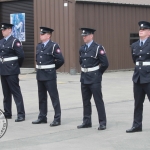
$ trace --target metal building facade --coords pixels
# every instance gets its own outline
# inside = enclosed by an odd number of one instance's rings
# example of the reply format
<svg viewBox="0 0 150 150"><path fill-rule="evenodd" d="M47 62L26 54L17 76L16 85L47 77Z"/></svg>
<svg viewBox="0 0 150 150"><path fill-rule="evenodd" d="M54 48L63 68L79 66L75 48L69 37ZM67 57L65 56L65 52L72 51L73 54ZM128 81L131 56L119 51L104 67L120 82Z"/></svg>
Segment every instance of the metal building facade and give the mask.
<svg viewBox="0 0 150 150"><path fill-rule="evenodd" d="M78 29L81 27L88 27L93 28L97 30L95 33L95 41L104 45L109 61L110 64L109 69L110 70L126 69L133 68L133 63L131 58L130 45L130 34L134 33L138 33L139 28L137 23L141 20L145 20L150 21L150 16L149 18L150 11L150 7L134 5L120 5L114 4L83 2L77 2L76 5L76 36L77 44L76 48L80 47L81 43L82 45L82 40L79 35L80 35L80 31Z"/></svg>
<svg viewBox="0 0 150 150"><path fill-rule="evenodd" d="M71 69L75 69L78 72L80 72L79 59L78 51L80 46L83 44L81 35L80 37L81 32L78 28L84 27L88 27L96 29L95 36L94 40L98 43L100 43L105 47L109 61L110 65L108 69L110 70L127 69L133 68L133 65L131 57L130 46L130 34L137 33L139 28L137 23L141 20L145 20L149 21L150 6L148 6L117 4L113 4L97 2L92 2L68 0L45 0L44 2L41 0L34 0L34 7L35 21L34 19L35 27L35 44L37 44L39 40L38 36L39 32L39 26L48 26L54 29L55 31L52 39L60 44L61 49L63 54L65 58L65 62L64 66L59 70L62 72L70 72ZM63 3L67 3L68 5L66 8Z"/></svg>
<svg viewBox="0 0 150 150"><path fill-rule="evenodd" d="M79 57L78 50L83 43L81 35L80 37L81 32L78 28L84 27L88 27L96 29L94 36L94 40L98 43L102 44L106 50L110 65L108 69L110 70L127 69L133 68L133 65L131 57L130 46L131 34L137 34L139 28L137 23L141 20L150 21L149 15L150 13L150 5L146 5L130 4L131 5L114 3L112 4L107 2L103 3L104 0L89 1L79 0L11 0L15 2L7 0L0 0L0 21L9 21L8 15L4 13L8 14L16 10L21 12L25 9L30 14L28 18L29 26L27 23L26 28L28 29L27 34L32 36L28 37L29 41L29 45L26 49L27 54L26 60L28 60L25 66L27 68L35 66L35 51L36 45L40 42L39 35L40 30L39 29L40 26L46 26L54 29L52 37L52 41L59 43L62 52L65 58L65 64L57 71L62 72L69 72L74 69L76 72L80 72ZM10 11L4 10L6 7L2 7L3 1L7 1L5 3L7 7ZM8 7L12 3L16 3L21 8L14 6ZM32 5L26 5L27 2L32 2Z"/></svg>

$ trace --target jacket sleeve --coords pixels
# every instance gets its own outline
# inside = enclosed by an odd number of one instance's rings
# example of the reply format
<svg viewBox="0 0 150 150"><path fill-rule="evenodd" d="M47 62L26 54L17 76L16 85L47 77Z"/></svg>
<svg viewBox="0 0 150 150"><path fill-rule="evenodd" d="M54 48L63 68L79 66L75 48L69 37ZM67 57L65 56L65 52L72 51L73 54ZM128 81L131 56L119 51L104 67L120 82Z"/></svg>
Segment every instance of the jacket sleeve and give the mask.
<svg viewBox="0 0 150 150"><path fill-rule="evenodd" d="M15 52L16 56L18 56L18 61L20 68L22 66L24 59L24 53L22 44L19 40L15 40L13 47L13 48Z"/></svg>
<svg viewBox="0 0 150 150"><path fill-rule="evenodd" d="M106 54L106 52L103 46L100 46L98 51L98 55L97 55L101 65L100 68L101 73L103 74L108 67L109 65L108 60Z"/></svg>
<svg viewBox="0 0 150 150"><path fill-rule="evenodd" d="M54 55L55 63L55 68L58 69L64 64L64 58L61 51L59 46L58 45L57 43L56 46L54 48L53 57Z"/></svg>

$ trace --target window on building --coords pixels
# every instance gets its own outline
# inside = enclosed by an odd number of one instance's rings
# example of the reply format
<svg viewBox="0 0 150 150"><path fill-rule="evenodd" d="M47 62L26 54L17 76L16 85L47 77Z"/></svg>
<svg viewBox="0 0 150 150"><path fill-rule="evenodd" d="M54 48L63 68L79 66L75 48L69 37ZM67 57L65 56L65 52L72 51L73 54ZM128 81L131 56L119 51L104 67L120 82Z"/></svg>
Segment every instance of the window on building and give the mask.
<svg viewBox="0 0 150 150"><path fill-rule="evenodd" d="M133 45L131 44L139 40L139 33L131 33L130 36L130 45Z"/></svg>

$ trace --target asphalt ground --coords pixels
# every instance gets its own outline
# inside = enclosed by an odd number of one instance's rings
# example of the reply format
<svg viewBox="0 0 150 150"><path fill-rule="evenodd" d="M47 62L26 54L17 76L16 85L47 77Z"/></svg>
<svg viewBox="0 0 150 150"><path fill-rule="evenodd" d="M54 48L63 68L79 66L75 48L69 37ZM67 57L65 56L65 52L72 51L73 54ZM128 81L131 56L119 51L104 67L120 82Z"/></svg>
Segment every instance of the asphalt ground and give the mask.
<svg viewBox="0 0 150 150"><path fill-rule="evenodd" d="M55 127L50 127L49 125L53 120L54 114L50 98L48 98L48 124L43 124L33 125L32 122L37 119L39 111L38 108L38 98L36 77L35 73L27 74L29 73L21 74L20 77L20 84L23 96L25 107L26 115L26 119L24 122L20 122L16 123L15 120L17 116L15 104L13 100L12 106L12 110L13 114L12 119L8 119L8 127L6 132L4 136L0 140L0 150L42 150L111 150L150 150L150 124L149 113L150 115L149 107L150 109L149 101L146 96L144 105L143 120L143 131L135 133L126 133L125 130L131 128L133 119L134 100L133 97L133 88L132 77L133 71L121 71L119 72L108 72L103 74L102 88L107 118L107 129L102 131L97 130L98 126L98 117L96 108L93 99L91 100L92 104L92 128L82 129L77 129L77 125L79 125L82 123L83 111L80 84L80 75L71 75L63 73L58 73L58 77L57 81L61 105L62 113L62 125ZM0 87L0 109L3 110L3 96L1 86Z"/></svg>

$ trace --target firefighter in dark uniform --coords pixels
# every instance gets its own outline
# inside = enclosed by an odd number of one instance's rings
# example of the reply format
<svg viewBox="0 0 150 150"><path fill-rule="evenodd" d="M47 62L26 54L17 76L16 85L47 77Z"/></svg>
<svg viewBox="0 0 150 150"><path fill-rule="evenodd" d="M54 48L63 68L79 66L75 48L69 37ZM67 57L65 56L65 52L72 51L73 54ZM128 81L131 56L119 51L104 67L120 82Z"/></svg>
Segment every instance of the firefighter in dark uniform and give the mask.
<svg viewBox="0 0 150 150"><path fill-rule="evenodd" d="M24 58L24 53L22 45L20 41L12 36L11 34L13 25L11 24L5 23L1 23L2 27L1 25L2 34L4 38L1 40L0 41L0 69L1 81L4 98L3 102L4 106L4 114L7 119L11 119L12 117L12 113L11 109L12 105L12 94L16 104L17 110L17 119L14 121L18 122L26 120L25 119L25 113L23 99L20 88L19 84L19 80L18 76L20 73L20 68L22 65Z"/></svg>
<svg viewBox="0 0 150 150"><path fill-rule="evenodd" d="M49 94L52 102L52 103L55 113L53 122L49 125L52 126L57 126L61 124L61 112L59 96L57 88L56 71L59 68L64 64L64 59L60 49L59 45L52 41L51 40L52 32L55 30L45 27L40 27L41 31L40 33L40 37L41 43L38 44L36 48L36 60L37 66L36 64L37 72L38 94L39 98L39 115L37 120L32 122L34 124L47 123L47 90Z"/></svg>
<svg viewBox="0 0 150 150"><path fill-rule="evenodd" d="M134 103L134 118L132 128L128 130L126 130L127 133L138 132L142 131L142 119L143 109L143 105L145 98L146 94L147 95L149 100L150 100L150 36L150 23L145 21L141 21L138 23L140 27L139 31L139 35L140 39L136 42L131 45L132 53L132 58L135 65L134 74L133 73L134 98L135 102Z"/></svg>
<svg viewBox="0 0 150 150"><path fill-rule="evenodd" d="M99 121L99 125L98 130L105 130L106 128L106 116L104 104L102 95L101 86L102 76L104 72L108 67L108 61L106 56L106 52L103 46L98 44L97 43L93 41L93 35L96 30L88 28L81 28L82 32L82 34L85 45L81 46L80 50L79 51L80 58L81 72L81 76L80 80L81 84L81 88L83 104L83 122L81 125L77 126L78 129L92 127L91 114L92 113L91 102L90 102L92 95L93 95L97 110L98 114Z"/></svg>

